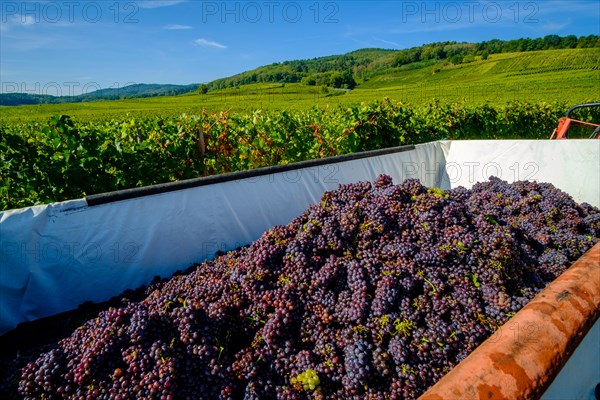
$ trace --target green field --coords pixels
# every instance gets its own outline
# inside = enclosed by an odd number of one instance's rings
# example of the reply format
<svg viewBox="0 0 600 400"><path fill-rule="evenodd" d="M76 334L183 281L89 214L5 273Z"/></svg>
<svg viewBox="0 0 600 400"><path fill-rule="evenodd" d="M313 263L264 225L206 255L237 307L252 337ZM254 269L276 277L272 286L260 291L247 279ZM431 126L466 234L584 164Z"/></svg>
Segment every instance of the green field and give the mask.
<svg viewBox="0 0 600 400"><path fill-rule="evenodd" d="M199 114L203 110L211 112L227 111L246 112L258 109L267 110L307 110L314 106L327 107L347 106L381 99L385 96L417 107L438 98L443 103L460 102L469 105L483 104L502 105L512 101L543 102L563 102L571 104L598 99L600 91L600 48L533 51L529 52L493 54L486 60L477 59L470 63L455 65L447 61L437 62L424 62L406 65L359 83L355 89L349 92L331 89L326 93L321 88L297 83L250 84L224 90L210 91L204 95L193 93L185 95L79 103L51 104L5 107L0 108L3 123L44 120L53 115L66 114L81 120L159 115Z"/></svg>

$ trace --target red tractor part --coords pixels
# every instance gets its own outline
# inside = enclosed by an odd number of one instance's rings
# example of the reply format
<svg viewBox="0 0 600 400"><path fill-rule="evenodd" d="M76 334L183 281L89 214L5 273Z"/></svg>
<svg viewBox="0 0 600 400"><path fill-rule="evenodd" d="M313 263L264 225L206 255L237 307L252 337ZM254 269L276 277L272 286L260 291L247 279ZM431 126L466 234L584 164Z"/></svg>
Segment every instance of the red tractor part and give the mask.
<svg viewBox="0 0 600 400"><path fill-rule="evenodd" d="M550 139L567 139L569 138L568 134L569 128L573 125L581 126L587 129L593 130L592 134L588 137L591 139L593 138L600 139L600 124L591 123L574 119L571 118L571 113L575 110L580 108L591 107L600 107L600 102L593 103L588 103L576 105L568 109L566 116L559 119L558 125L551 135Z"/></svg>

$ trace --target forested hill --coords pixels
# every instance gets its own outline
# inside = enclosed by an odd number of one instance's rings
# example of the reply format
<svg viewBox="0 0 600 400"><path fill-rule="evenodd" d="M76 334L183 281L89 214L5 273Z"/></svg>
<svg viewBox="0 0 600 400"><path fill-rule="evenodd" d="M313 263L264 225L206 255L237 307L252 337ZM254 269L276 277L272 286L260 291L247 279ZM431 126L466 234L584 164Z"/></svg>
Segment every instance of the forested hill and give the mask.
<svg viewBox="0 0 600 400"><path fill-rule="evenodd" d="M8 106L13 105L38 104L53 104L83 102L106 100L115 100L129 98L138 98L160 96L172 96L190 92L198 88L198 84L183 85L163 84L134 84L118 88L106 88L75 96L56 96L45 94L15 93L4 93L0 94L0 105Z"/></svg>
<svg viewBox="0 0 600 400"><path fill-rule="evenodd" d="M542 38L531 39L527 38L506 41L492 40L479 43L437 42L403 50L363 49L344 54L304 60L287 61L264 66L226 78L216 80L203 85L203 90L214 90L260 82L273 82L284 83L301 82L311 85L327 86L337 88L353 88L362 80L375 76L392 72L396 68L411 64L415 69L441 62L449 62L455 64L468 63L478 58L485 59L492 54L559 49L600 47L600 36L594 35L578 37L574 35L566 36L549 35Z"/></svg>

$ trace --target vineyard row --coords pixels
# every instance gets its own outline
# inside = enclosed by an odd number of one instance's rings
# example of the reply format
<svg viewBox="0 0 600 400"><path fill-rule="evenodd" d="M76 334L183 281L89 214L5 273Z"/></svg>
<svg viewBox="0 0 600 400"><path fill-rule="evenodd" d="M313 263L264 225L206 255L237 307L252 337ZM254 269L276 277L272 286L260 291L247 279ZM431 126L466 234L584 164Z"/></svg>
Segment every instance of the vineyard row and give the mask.
<svg viewBox="0 0 600 400"><path fill-rule="evenodd" d="M259 110L242 114L226 112L214 113L201 112L197 115L155 116L142 119L123 118L100 121L81 122L64 115L55 116L43 123L0 125L0 210L4 210L77 198L92 194L173 181L383 148L446 139L547 139L568 105L559 103L537 103L513 102L503 106L430 103L420 107L413 107L385 98L379 101L349 107L329 108L313 108L307 111L297 112ZM583 119L598 116L582 115Z"/></svg>

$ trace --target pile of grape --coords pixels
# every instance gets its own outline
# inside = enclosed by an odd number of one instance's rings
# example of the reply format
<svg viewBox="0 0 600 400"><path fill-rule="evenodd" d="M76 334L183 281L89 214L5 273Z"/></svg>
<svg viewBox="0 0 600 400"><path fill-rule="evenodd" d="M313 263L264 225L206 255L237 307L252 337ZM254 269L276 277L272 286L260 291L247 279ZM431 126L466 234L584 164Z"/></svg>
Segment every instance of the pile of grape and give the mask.
<svg viewBox="0 0 600 400"><path fill-rule="evenodd" d="M585 204L580 205L550 184L527 182L507 183L494 178L469 190L459 188L448 191L425 187L413 179L394 186L390 177L382 175L373 184L366 182L345 185L323 195L322 200L286 226L273 227L252 244L199 265L193 272L150 287L144 300L102 312L23 369L18 391L24 398L201 399L405 399L417 398L600 239L600 210Z"/></svg>

